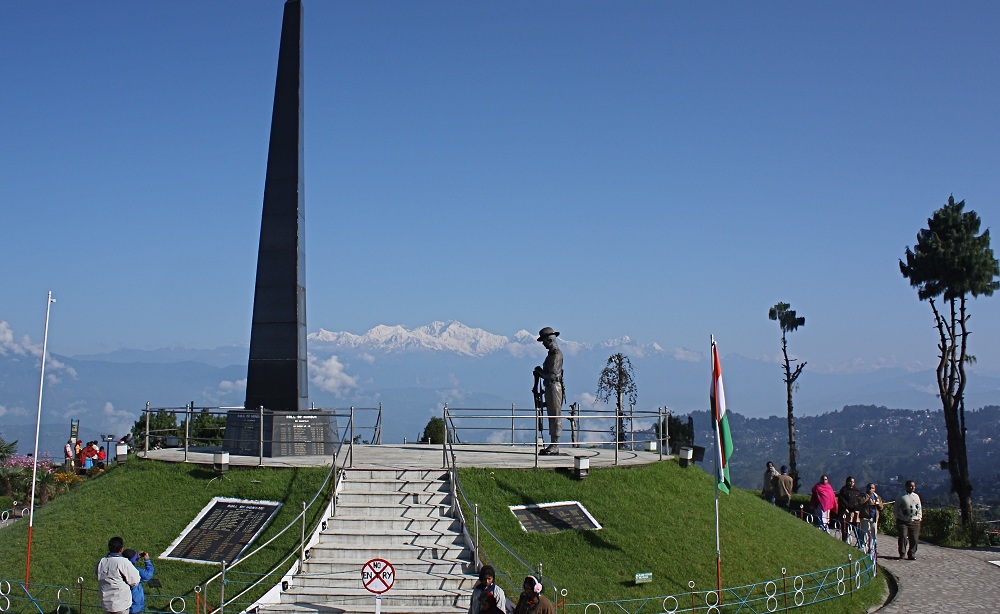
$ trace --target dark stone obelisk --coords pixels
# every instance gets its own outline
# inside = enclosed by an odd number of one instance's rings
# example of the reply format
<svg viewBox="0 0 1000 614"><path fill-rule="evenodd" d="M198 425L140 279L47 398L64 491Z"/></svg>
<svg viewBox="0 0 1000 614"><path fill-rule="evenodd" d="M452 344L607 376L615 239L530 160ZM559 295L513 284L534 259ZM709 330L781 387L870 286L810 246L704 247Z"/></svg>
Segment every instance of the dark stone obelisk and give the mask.
<svg viewBox="0 0 1000 614"><path fill-rule="evenodd" d="M245 407L250 410L260 408L282 412L306 410L308 406L305 294L304 199L302 168L303 155L302 104L302 8L300 0L288 0L284 7L266 174L256 276Z"/></svg>
<svg viewBox="0 0 1000 614"><path fill-rule="evenodd" d="M309 412L305 281L302 98L302 8L300 0L287 0L284 7L264 192L255 288L245 405L243 410L232 410L228 413L224 447L231 452L267 456L325 455L331 442L330 417L322 412Z"/></svg>

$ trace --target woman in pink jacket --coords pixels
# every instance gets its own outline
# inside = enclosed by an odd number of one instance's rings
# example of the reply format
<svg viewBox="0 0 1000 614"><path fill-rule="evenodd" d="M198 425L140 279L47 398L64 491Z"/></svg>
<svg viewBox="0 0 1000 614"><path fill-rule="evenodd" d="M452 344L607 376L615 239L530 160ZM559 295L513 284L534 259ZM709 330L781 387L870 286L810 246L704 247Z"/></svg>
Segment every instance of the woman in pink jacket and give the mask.
<svg viewBox="0 0 1000 614"><path fill-rule="evenodd" d="M835 492L830 484L827 475L822 475L819 482L812 488L810 504L813 510L815 521L819 527L825 532L829 533L828 527L831 515L837 513L838 506Z"/></svg>

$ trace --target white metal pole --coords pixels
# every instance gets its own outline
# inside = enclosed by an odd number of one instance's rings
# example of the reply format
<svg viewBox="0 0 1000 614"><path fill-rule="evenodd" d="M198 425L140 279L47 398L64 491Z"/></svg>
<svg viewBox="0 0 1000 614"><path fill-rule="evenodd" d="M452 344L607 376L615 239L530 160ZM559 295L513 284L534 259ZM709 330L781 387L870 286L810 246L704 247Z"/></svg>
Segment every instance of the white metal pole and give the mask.
<svg viewBox="0 0 1000 614"><path fill-rule="evenodd" d="M51 305L56 300L52 298L52 292L49 290L47 299L41 362L41 370L36 421L36 428L34 444L32 478L31 493L29 499L29 519L26 561L25 584L28 585L30 581L30 571L32 536L34 502L36 494L36 480L37 474L40 421L44 383L44 379L50 309Z"/></svg>

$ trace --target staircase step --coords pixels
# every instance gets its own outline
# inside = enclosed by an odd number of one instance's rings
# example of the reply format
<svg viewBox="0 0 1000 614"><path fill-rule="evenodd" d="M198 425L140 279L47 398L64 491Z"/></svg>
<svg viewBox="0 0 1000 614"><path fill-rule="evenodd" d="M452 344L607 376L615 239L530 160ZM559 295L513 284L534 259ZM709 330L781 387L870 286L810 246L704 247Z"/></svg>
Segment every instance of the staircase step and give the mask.
<svg viewBox="0 0 1000 614"><path fill-rule="evenodd" d="M379 558L389 561L396 570L393 588L381 596L381 611L386 614L467 613L471 593L477 579L473 569L472 555L463 538L461 523L452 516L451 493L448 473L440 470L367 470L347 470L333 516L327 519L317 542L310 547L302 572L294 575L280 597L281 602L260 607L262 613L287 614L351 614L374 611L375 595L366 589L361 581L361 569L368 560Z"/></svg>
<svg viewBox="0 0 1000 614"><path fill-rule="evenodd" d="M396 571L396 577L417 577L421 574L456 575L464 575L472 572L472 562L468 559L459 559L449 560L437 558L415 559L385 558L389 555L383 554L379 557L391 562ZM361 558L337 560L316 560L309 558L303 568L302 575L310 577L347 576L355 579L360 577L361 569L370 558Z"/></svg>
<svg viewBox="0 0 1000 614"><path fill-rule="evenodd" d="M450 517L451 506L446 504L434 505L411 505L393 504L389 505L369 504L358 502L360 504L338 505L336 515L327 521L344 519L349 520L364 518L375 519L392 518L437 518Z"/></svg>
<svg viewBox="0 0 1000 614"><path fill-rule="evenodd" d="M378 551L381 556L375 557L393 561L410 562L434 559L439 560L458 560L465 561L471 559L471 551L461 538L449 543L430 543L426 544L414 543L407 544L389 543L379 546ZM309 549L310 554L307 562L338 562L347 560L364 562L371 559L370 555L373 551L370 545L358 544L326 544L320 543Z"/></svg>

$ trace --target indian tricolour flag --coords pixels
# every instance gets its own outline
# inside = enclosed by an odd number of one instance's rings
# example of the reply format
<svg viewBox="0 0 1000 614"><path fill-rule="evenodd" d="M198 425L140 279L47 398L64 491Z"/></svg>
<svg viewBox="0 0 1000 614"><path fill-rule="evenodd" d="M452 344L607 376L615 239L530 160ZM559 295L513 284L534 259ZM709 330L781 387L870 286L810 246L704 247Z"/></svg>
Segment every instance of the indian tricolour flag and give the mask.
<svg viewBox="0 0 1000 614"><path fill-rule="evenodd" d="M721 368L717 347L713 338L711 343L713 368L710 396L713 424L716 434L716 461L717 487L728 494L731 487L729 471L729 459L733 450L733 445L728 420Z"/></svg>

